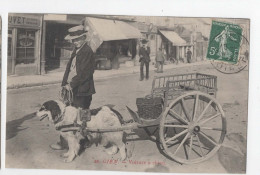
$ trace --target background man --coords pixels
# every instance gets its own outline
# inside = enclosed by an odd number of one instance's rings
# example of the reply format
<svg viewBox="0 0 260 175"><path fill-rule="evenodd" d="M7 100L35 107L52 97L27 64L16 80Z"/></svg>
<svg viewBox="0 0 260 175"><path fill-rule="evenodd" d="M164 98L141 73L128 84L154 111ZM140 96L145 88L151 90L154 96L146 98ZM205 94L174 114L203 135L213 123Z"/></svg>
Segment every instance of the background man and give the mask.
<svg viewBox="0 0 260 175"><path fill-rule="evenodd" d="M148 41L144 39L142 41L142 46L139 51L140 60L138 61L141 63L140 66L140 80L141 82L144 78L144 74L143 70L144 64L146 68L146 78L148 81L149 77L149 62L151 61L150 58L150 47L147 46Z"/></svg>
<svg viewBox="0 0 260 175"><path fill-rule="evenodd" d="M69 29L69 35L65 36L65 40L69 40L76 46L72 53L71 57L67 65L64 75L62 83L62 87L64 87L68 90L72 90L73 94L73 99L72 106L85 110L89 109L92 99L92 95L95 94L95 89L93 77L95 67L95 63L94 54L90 47L88 45L86 41L86 31L84 31L84 27L81 25ZM51 148L56 149L63 149L63 139L61 136L61 143L51 145Z"/></svg>
<svg viewBox="0 0 260 175"><path fill-rule="evenodd" d="M188 50L186 54L187 54L187 62L190 63L191 63L191 59L192 53L188 47Z"/></svg>
<svg viewBox="0 0 260 175"><path fill-rule="evenodd" d="M163 71L163 65L165 60L164 55L161 48L160 47L158 52L157 52L155 60L157 65L157 71L158 73L162 73Z"/></svg>

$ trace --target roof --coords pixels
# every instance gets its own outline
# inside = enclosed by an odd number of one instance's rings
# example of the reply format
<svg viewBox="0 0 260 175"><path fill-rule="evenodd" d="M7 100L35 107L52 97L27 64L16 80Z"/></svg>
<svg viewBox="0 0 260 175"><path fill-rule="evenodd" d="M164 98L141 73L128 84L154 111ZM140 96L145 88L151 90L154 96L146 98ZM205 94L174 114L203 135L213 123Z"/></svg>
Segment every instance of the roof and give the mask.
<svg viewBox="0 0 260 175"><path fill-rule="evenodd" d="M102 40L105 41L117 40L132 39L139 38L142 36L139 30L128 24L122 21L113 20L101 19L97 18L87 17L86 20L88 20L88 21L97 33Z"/></svg>
<svg viewBox="0 0 260 175"><path fill-rule="evenodd" d="M179 36L176 32L171 31L167 31L159 30L172 44L176 46L180 46L187 45L186 41Z"/></svg>
<svg viewBox="0 0 260 175"><path fill-rule="evenodd" d="M122 21L114 20L102 19L98 18L86 17L84 21L83 20L84 25L84 28L87 29L87 37L88 43L92 50L95 52L100 45L105 41L121 40L130 39L138 39L142 37L142 36L139 30L128 24Z"/></svg>

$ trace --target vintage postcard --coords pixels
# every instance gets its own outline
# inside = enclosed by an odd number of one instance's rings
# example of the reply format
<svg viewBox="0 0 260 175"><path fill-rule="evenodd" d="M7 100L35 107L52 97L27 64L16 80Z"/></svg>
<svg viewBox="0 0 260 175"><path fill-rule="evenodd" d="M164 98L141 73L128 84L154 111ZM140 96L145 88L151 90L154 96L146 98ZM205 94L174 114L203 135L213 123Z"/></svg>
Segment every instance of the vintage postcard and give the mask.
<svg viewBox="0 0 260 175"><path fill-rule="evenodd" d="M250 20L229 18L194 18L151 16L138 16L51 14L28 14L10 13L8 17L8 48L6 134L5 168L40 169L56 169L141 172L188 173L246 173L248 106L248 68L250 53Z"/></svg>

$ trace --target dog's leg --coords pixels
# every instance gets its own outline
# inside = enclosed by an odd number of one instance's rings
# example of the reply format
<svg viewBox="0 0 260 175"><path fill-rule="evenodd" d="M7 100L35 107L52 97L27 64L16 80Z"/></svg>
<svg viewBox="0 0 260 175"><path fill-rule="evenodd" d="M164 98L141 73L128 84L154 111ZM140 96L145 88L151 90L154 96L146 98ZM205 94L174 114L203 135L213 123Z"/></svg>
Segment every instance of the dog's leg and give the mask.
<svg viewBox="0 0 260 175"><path fill-rule="evenodd" d="M119 145L118 146L121 157L121 160L125 160L127 158L126 151L126 147L124 143L123 142Z"/></svg>
<svg viewBox="0 0 260 175"><path fill-rule="evenodd" d="M62 154L61 157L65 158L69 157L70 152L69 151L67 152Z"/></svg>
<svg viewBox="0 0 260 175"><path fill-rule="evenodd" d="M105 138L105 134L101 136L101 139L100 144L104 146L103 147L107 146L109 142L107 138L106 136Z"/></svg>
<svg viewBox="0 0 260 175"><path fill-rule="evenodd" d="M104 150L108 153L106 154L112 155L116 154L118 151L118 147L116 145L112 145L112 146Z"/></svg>
<svg viewBox="0 0 260 175"><path fill-rule="evenodd" d="M73 159L77 156L80 149L80 145L76 136L72 133L73 134L68 137L68 139L69 149L68 154L64 154L69 156L65 159L64 158L64 162L68 163L69 162L73 161Z"/></svg>

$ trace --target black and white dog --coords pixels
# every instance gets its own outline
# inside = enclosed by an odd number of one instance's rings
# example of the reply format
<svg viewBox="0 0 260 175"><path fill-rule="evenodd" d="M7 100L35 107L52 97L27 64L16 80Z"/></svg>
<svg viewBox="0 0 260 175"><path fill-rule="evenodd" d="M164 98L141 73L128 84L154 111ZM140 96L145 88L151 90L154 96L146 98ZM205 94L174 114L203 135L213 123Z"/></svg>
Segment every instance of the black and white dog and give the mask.
<svg viewBox="0 0 260 175"><path fill-rule="evenodd" d="M60 101L56 100L52 100L45 102L37 112L37 116L42 120L47 117L55 126L57 128L64 126L75 124L81 125L80 117L78 113L78 109L72 106L67 106ZM122 126L123 119L118 112L107 106L103 106L99 108L91 111L91 120L87 122L87 127L94 128L100 128L98 129L107 128L113 128ZM126 149L125 144L123 141L123 131L118 132L93 133L87 133L87 137L90 142L94 140L98 140L104 147L107 153L112 155L117 153L119 148L120 155L122 160L126 160ZM62 156L65 162L71 162L78 155L80 148L80 140L84 139L80 132L76 132L76 134L72 131L67 132L63 132L59 131L62 136L67 140L69 149L68 152L64 153Z"/></svg>

